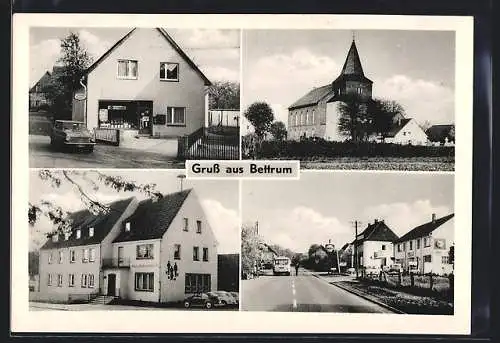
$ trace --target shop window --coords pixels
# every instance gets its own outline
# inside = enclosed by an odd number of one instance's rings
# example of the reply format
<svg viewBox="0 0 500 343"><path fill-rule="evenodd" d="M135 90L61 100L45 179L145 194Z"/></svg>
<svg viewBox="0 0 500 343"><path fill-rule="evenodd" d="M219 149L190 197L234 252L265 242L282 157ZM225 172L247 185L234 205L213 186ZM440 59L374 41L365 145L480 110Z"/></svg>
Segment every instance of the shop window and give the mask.
<svg viewBox="0 0 500 343"><path fill-rule="evenodd" d="M123 79L137 79L138 77L138 61L134 60L118 60L118 78Z"/></svg>
<svg viewBox="0 0 500 343"><path fill-rule="evenodd" d="M172 126L176 126L177 125L181 126L185 125L185 108L183 107L167 107L167 124Z"/></svg>
<svg viewBox="0 0 500 343"><path fill-rule="evenodd" d="M178 81L179 79L179 63L161 62L160 65L160 80L169 81Z"/></svg>
<svg viewBox="0 0 500 343"><path fill-rule="evenodd" d="M137 245L136 254L136 259L152 259L154 258L153 253L153 244L144 244L140 245Z"/></svg>
<svg viewBox="0 0 500 343"><path fill-rule="evenodd" d="M150 292L154 291L154 273L135 273L135 290L138 291L150 291Z"/></svg>
<svg viewBox="0 0 500 343"><path fill-rule="evenodd" d="M211 292L211 274L201 274L185 273L185 293L190 293Z"/></svg>

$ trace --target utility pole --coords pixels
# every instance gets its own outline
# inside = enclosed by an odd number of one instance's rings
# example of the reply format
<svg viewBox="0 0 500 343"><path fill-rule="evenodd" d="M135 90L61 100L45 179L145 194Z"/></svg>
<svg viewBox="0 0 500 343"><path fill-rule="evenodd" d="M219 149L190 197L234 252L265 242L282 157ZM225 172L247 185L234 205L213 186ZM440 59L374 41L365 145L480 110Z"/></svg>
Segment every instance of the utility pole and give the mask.
<svg viewBox="0 0 500 343"><path fill-rule="evenodd" d="M358 262L357 245L358 229L358 225L362 224L361 223L360 221L356 220L353 222L355 230L354 249L354 266L356 274L356 280L359 276L358 271Z"/></svg>

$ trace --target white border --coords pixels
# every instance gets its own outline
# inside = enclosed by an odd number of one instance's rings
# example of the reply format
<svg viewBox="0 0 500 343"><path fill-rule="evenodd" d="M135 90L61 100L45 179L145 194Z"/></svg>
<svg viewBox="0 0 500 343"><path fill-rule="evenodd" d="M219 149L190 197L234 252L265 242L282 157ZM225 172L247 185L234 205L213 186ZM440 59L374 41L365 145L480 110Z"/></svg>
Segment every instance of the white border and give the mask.
<svg viewBox="0 0 500 343"><path fill-rule="evenodd" d="M12 145L16 149L12 156L12 194L11 327L12 332L75 332L160 333L164 332L177 333L185 332L192 333L210 332L247 333L259 332L278 333L378 333L425 334L470 334L470 325L472 194L472 155L473 17L410 16L318 15L129 15L104 14L13 14L13 102ZM456 146L455 181L456 250L456 265L455 316L350 314L328 313L223 312L183 311L117 311L110 315L109 311L75 312L68 311L32 312L28 311L28 277L27 273L28 227L26 220L29 172L28 156L28 122L27 117L29 77L29 26L92 27L159 27L167 25L172 28L221 28L338 29L451 30L456 32L456 47L455 110L457 142Z"/></svg>

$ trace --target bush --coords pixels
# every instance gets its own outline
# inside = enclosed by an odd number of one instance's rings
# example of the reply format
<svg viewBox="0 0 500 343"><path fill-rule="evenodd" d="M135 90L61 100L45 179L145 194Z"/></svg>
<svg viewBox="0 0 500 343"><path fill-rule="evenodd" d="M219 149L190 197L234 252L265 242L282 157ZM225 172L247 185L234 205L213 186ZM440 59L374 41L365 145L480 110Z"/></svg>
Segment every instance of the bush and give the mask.
<svg viewBox="0 0 500 343"><path fill-rule="evenodd" d="M326 141L322 139L307 139L300 141L264 141L261 145L259 151L255 152L257 159L275 158L298 159L312 159L320 157L422 157L454 157L455 151L453 146L444 147L403 145L388 143L362 142L362 143Z"/></svg>

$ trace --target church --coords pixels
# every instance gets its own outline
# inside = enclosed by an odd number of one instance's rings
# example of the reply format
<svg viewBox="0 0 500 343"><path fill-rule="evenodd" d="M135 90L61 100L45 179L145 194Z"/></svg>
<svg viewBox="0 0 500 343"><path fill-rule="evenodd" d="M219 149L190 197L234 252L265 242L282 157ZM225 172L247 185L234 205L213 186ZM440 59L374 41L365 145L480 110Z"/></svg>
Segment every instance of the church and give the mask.
<svg viewBox="0 0 500 343"><path fill-rule="evenodd" d="M363 100L369 101L372 97L372 89L373 81L366 77L363 70L357 48L354 39L353 39L340 75L332 83L315 88L293 103L288 109L289 113L288 118L288 139L293 140L298 140L302 137L317 137L332 141L342 141L347 138L338 132L338 124L339 114L337 110L338 103L345 95L356 94Z"/></svg>

